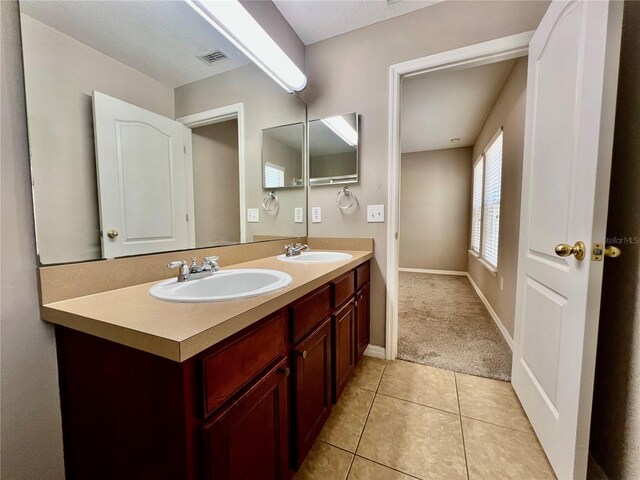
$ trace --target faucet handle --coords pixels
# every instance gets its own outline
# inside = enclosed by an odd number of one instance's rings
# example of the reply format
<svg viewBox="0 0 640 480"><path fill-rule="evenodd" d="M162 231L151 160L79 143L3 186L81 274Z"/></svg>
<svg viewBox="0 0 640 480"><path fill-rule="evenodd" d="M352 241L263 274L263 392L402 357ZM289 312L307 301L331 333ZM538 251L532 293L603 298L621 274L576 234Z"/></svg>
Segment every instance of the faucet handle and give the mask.
<svg viewBox="0 0 640 480"><path fill-rule="evenodd" d="M168 269L169 268L179 268L187 265L187 262L185 261L174 261L167 264Z"/></svg>
<svg viewBox="0 0 640 480"><path fill-rule="evenodd" d="M293 244L285 244L284 247L284 249L288 251L289 249L293 248Z"/></svg>
<svg viewBox="0 0 640 480"><path fill-rule="evenodd" d="M209 264L215 272L216 271L220 269L218 262L219 258L218 256L210 256L204 258L204 264Z"/></svg>

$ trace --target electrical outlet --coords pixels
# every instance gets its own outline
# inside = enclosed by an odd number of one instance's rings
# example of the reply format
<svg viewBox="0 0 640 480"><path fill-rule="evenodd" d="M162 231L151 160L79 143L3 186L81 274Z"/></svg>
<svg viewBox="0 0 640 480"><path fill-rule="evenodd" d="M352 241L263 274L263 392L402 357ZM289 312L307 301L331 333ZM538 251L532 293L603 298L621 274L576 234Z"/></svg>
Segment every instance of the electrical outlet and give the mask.
<svg viewBox="0 0 640 480"><path fill-rule="evenodd" d="M367 205L367 223L384 223L384 205Z"/></svg>
<svg viewBox="0 0 640 480"><path fill-rule="evenodd" d="M297 208L294 208L294 222L297 223L303 223L303 208L299 207L295 207Z"/></svg>
<svg viewBox="0 0 640 480"><path fill-rule="evenodd" d="M247 211L247 222L250 223L258 223L259 221L259 209L257 208L248 208Z"/></svg>
<svg viewBox="0 0 640 480"><path fill-rule="evenodd" d="M503 276L500 276L500 290L503 291L504 284L504 280Z"/></svg>
<svg viewBox="0 0 640 480"><path fill-rule="evenodd" d="M321 223L322 220L321 207L312 207L312 223Z"/></svg>

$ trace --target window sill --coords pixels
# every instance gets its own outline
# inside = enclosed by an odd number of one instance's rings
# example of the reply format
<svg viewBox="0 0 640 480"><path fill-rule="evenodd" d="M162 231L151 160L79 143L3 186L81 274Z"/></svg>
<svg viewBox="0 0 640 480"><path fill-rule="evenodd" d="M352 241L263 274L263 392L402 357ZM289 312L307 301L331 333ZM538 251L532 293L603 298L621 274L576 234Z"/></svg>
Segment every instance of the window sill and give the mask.
<svg viewBox="0 0 640 480"><path fill-rule="evenodd" d="M487 270L488 270L491 275L497 278L497 274L498 270L489 264L483 259L481 258L479 254L471 250L467 251Z"/></svg>

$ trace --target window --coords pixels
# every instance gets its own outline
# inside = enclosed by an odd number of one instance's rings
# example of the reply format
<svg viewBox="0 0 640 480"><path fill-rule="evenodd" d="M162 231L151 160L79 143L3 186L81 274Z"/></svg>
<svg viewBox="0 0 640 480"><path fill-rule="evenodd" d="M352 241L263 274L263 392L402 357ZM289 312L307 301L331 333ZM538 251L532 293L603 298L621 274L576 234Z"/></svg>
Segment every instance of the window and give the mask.
<svg viewBox="0 0 640 480"><path fill-rule="evenodd" d="M498 259L501 189L501 181L503 138L502 129L496 135L474 167L473 178L472 222L471 243L471 250L477 254L493 269L497 269Z"/></svg>
<svg viewBox="0 0 640 480"><path fill-rule="evenodd" d="M265 185L270 188L280 187L284 187L284 177L285 171L284 167L270 163L271 162L265 162Z"/></svg>
<svg viewBox="0 0 640 480"><path fill-rule="evenodd" d="M482 192L484 169L484 158L482 155L473 167L473 188L472 211L471 250L479 254L480 250L482 210Z"/></svg>

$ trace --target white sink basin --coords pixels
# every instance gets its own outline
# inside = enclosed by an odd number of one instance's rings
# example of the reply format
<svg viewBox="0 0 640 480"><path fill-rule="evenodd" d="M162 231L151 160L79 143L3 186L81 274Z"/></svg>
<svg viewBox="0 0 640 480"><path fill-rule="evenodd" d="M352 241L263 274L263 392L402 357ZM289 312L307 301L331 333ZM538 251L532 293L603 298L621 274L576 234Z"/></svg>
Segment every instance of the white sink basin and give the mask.
<svg viewBox="0 0 640 480"><path fill-rule="evenodd" d="M163 300L177 302L215 302L253 297L270 293L286 287L291 284L292 278L289 274L275 270L263 269L236 269L232 270L222 270L215 273L211 276L200 279L183 282L179 282L174 278L157 283L149 289L150 296Z"/></svg>
<svg viewBox="0 0 640 480"><path fill-rule="evenodd" d="M282 261L300 263L324 263L348 260L352 258L351 254L340 252L318 251L304 251L299 255L288 257L284 254L278 256L277 258Z"/></svg>

